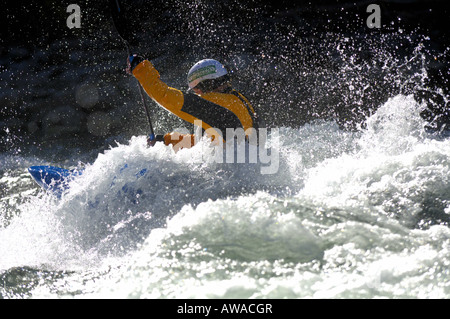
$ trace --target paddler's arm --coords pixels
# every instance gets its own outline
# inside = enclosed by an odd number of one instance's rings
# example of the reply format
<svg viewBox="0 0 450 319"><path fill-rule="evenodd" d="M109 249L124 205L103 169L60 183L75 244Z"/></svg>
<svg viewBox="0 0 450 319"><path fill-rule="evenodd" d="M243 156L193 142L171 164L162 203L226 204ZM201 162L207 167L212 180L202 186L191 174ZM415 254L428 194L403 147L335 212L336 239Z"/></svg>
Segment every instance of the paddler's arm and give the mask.
<svg viewBox="0 0 450 319"><path fill-rule="evenodd" d="M130 72L137 78L144 89L149 96L160 105L180 118L195 125L198 120L200 121L202 128L208 136L214 139L221 135L223 140L222 132L226 132L226 128L240 127L240 123L239 119L234 113L219 105L204 99L194 94L188 94L184 95L182 91L170 87L160 80L160 75L149 60L144 60L138 56L133 55L133 60L129 64Z"/></svg>
<svg viewBox="0 0 450 319"><path fill-rule="evenodd" d="M165 146L172 145L175 151L177 151L180 149L185 148L191 148L195 143L195 135L193 134L181 134L177 132L171 132L173 133L168 133L164 135L156 135L156 138L152 140L151 141L149 137L147 140L148 146L153 146L157 142L164 142Z"/></svg>
<svg viewBox="0 0 450 319"><path fill-rule="evenodd" d="M170 87L162 81L160 79L160 75L149 60L140 60L132 69L132 74L137 78L144 89L149 96L160 105L180 118L190 123L194 124L199 118L191 114L191 111L206 103L211 103L207 101L193 94L188 94L188 98L186 99L184 94L180 90ZM201 124L203 129L206 130L213 128L204 120L214 120L214 118L201 113L202 117ZM213 137L219 134L213 134L212 137ZM176 145L172 141L170 144ZM188 112L185 109L190 111Z"/></svg>
<svg viewBox="0 0 450 319"><path fill-rule="evenodd" d="M178 90L170 87L162 81L160 79L160 75L149 60L137 60L138 62L132 69L132 74L137 78L148 95L159 104L168 110L186 120L190 120L185 117L189 115L180 111L184 103L184 94ZM159 141L164 142L165 145L173 145L174 149L189 148L193 146L195 138L194 135L184 134L174 132L163 135L157 135L155 139L147 141L149 146L154 146L155 143Z"/></svg>
<svg viewBox="0 0 450 319"><path fill-rule="evenodd" d="M144 60L133 69L132 74L137 78L148 95L159 104L176 115L180 112L184 102L184 94L180 90L170 87L162 81L160 79L160 75L149 60Z"/></svg>

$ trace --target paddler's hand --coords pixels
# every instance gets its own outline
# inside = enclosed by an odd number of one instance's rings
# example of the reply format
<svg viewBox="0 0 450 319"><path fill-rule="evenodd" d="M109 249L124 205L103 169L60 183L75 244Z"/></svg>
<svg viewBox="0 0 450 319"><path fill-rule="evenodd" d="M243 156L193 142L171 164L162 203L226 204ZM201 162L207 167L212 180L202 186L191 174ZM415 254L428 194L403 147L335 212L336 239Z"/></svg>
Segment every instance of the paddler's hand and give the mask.
<svg viewBox="0 0 450 319"><path fill-rule="evenodd" d="M126 73L131 75L135 67L143 61L145 60L140 56L136 54L133 54L127 58L127 64Z"/></svg>
<svg viewBox="0 0 450 319"><path fill-rule="evenodd" d="M171 132L173 133L168 133L164 135L164 141L165 145L172 145L175 152L176 152L181 149L186 148L191 148L195 143L195 135L191 134L181 134L177 132Z"/></svg>
<svg viewBox="0 0 450 319"><path fill-rule="evenodd" d="M177 151L183 148L191 148L195 143L195 135L187 134L181 134L177 132L171 132L173 133L168 133L164 135L149 136L147 139L147 143L149 147L154 146L156 142L164 142L165 146L172 145L175 151Z"/></svg>
<svg viewBox="0 0 450 319"><path fill-rule="evenodd" d="M155 143L160 141L164 142L164 135L157 135L155 136L149 136L147 139L147 144L149 147L153 147L155 144Z"/></svg>

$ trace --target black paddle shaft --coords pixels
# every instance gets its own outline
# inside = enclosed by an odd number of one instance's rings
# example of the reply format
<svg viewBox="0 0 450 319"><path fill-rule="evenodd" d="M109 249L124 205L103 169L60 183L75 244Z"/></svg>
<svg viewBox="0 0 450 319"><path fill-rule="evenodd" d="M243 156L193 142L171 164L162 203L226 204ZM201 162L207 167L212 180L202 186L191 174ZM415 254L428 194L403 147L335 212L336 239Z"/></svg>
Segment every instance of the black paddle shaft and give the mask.
<svg viewBox="0 0 450 319"><path fill-rule="evenodd" d="M119 36L125 44L127 53L127 57L130 57L131 53L129 42L130 38L132 41L135 38L132 33L132 28L128 27L126 15L126 10L124 6L122 6L119 0L110 0L110 5L112 21L113 25ZM141 98L147 117L149 125L150 131L150 140L154 140L155 136L149 110L146 100L145 101L144 91L140 83L138 81L138 86Z"/></svg>

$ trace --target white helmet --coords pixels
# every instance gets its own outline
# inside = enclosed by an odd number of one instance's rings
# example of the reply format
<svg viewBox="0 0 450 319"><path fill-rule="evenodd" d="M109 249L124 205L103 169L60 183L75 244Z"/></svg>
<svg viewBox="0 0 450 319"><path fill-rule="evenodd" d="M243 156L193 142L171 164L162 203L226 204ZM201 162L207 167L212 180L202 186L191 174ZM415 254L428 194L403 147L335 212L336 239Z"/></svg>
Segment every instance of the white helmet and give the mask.
<svg viewBox="0 0 450 319"><path fill-rule="evenodd" d="M187 78L188 78L188 84L191 89L197 86L201 82L208 79L216 79L225 75L228 73L224 66L219 62L213 59L205 59L198 62L189 70Z"/></svg>

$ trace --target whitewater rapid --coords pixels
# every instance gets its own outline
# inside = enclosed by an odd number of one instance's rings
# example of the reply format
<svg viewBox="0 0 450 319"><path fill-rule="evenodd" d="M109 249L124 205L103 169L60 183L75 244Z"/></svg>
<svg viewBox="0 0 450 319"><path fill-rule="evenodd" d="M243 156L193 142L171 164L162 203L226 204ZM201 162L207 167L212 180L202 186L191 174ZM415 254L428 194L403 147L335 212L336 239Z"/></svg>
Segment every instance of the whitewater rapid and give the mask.
<svg viewBox="0 0 450 319"><path fill-rule="evenodd" d="M342 130L333 122L321 120L298 128L279 128L277 136L268 136L268 145L275 148L279 158L279 170L274 174L261 174L261 164L230 164L199 160L212 154L214 149L204 142L190 149L174 153L171 148L160 145L148 149L144 136L133 137L128 144L114 145L89 164L79 163L76 168L84 169L83 174L72 181L68 192L59 199L38 190L24 170L36 159L11 158L3 160L9 173L0 180L4 185L22 184L20 200L12 200L12 194L2 197L0 239L0 277L4 284L0 291L3 297L206 298L375 298L380 297L450 298L450 139L440 138L424 131L426 123L420 116L422 105L411 96L398 95L391 98L367 119L365 128L351 132ZM21 283L19 277L28 279L28 289L18 288ZM15 278L16 284L7 282L7 278Z"/></svg>

